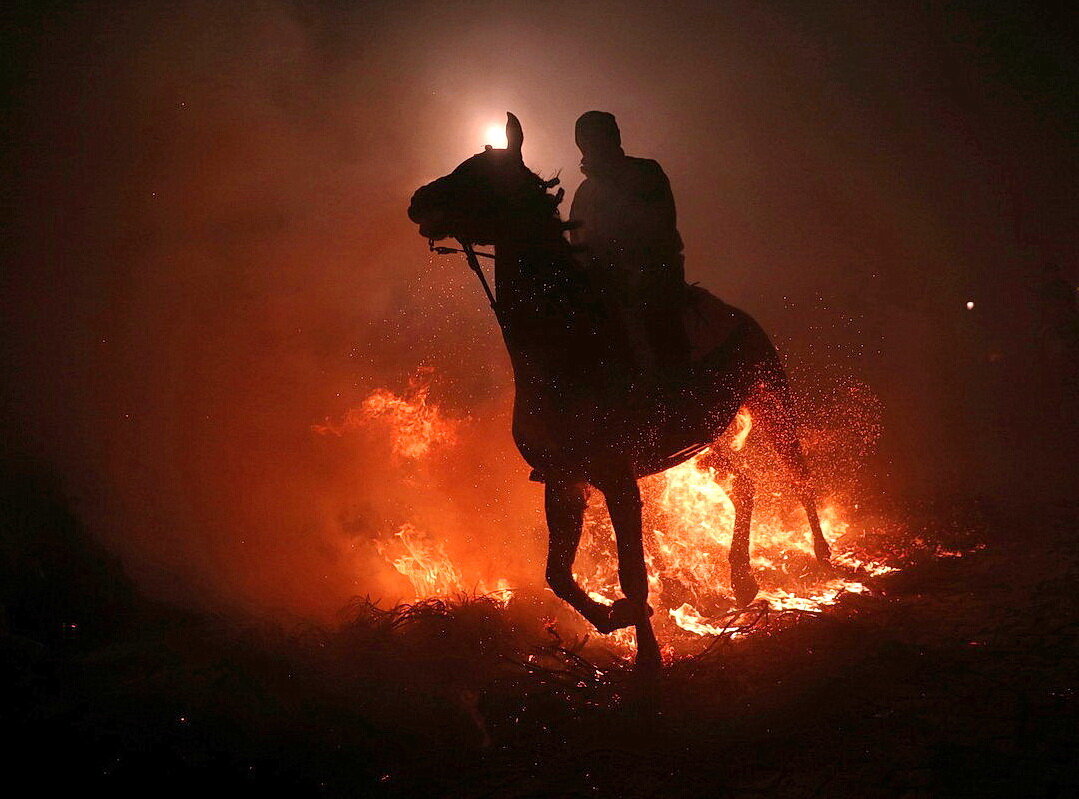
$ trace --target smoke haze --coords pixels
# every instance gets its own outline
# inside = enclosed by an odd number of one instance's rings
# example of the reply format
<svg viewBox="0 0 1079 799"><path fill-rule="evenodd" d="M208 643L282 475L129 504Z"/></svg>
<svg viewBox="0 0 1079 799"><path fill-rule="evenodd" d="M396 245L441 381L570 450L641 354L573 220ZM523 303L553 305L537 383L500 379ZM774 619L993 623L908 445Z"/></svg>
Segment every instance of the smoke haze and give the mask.
<svg viewBox="0 0 1079 799"><path fill-rule="evenodd" d="M509 366L488 308L462 261L431 256L404 213L411 193L482 148L484 131L511 110L523 120L526 163L546 178L559 172L570 194L580 180L572 123L585 109L609 110L619 118L628 154L658 159L672 179L690 278L752 314L774 335L804 393L851 379L868 384L883 404L883 437L868 470L891 496L1067 493L1072 487L1066 396L1038 344L1040 266L1055 260L1072 279L1076 255L1076 51L1066 19L971 3L936 9L896 3L728 3L275 3L87 4L11 12L5 161L5 447L10 458L58 476L85 525L123 555L126 566L151 593L212 606L240 605L328 616L355 594L394 595L401 583L368 543L407 520L424 525L455 554L537 581L542 574L541 494L509 440ZM340 438L315 435L311 426L341 415L379 386L402 392L419 364L436 369L431 397L464 425L461 445L420 466L395 462L378 427Z"/></svg>

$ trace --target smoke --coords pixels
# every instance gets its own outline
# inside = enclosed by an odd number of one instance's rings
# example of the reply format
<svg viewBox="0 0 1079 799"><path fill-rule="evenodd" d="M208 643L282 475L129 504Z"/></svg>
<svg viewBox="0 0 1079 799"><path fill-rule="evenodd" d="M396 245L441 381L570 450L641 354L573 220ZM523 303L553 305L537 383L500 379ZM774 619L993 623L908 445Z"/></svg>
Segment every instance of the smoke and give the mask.
<svg viewBox="0 0 1079 799"><path fill-rule="evenodd" d="M269 2L71 6L17 14L18 47L5 161L9 253L3 294L11 339L4 350L6 447L59 473L85 524L117 550L147 591L213 606L236 604L326 616L355 594L394 595L401 583L367 542L404 521L427 525L471 562L509 561L511 574L541 574L539 492L513 450L508 431L509 372L494 323L462 263L429 255L404 213L411 192L483 147L483 131L511 109L523 119L527 163L546 177L560 171L570 192L579 179L571 125L581 111L600 107L619 116L628 153L660 159L677 193L689 275L758 317L783 346L801 390L852 377L869 384L884 402L884 440L876 468L892 485L917 490L987 491L1014 477L1021 401L1003 396L1030 368L1023 331L1032 326L1035 266L1043 259L1074 260L1074 146L1066 143L1068 104L1011 79L1023 71L999 59L990 36L998 19L829 3L810 11L751 3L715 9L701 4L358 4ZM432 397L471 426L463 444L427 474L406 474L377 430L338 439L317 436L311 426L341 415L379 386L400 391L420 363L438 370ZM1045 435L1023 451L1027 463L1045 457Z"/></svg>

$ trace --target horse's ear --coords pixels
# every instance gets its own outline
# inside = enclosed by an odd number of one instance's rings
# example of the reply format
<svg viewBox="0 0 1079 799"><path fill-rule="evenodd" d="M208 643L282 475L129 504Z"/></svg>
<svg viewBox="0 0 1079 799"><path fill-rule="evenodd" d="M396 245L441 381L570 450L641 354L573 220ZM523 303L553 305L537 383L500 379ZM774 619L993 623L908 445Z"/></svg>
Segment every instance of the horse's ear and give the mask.
<svg viewBox="0 0 1079 799"><path fill-rule="evenodd" d="M523 130L519 120L513 113L507 112L506 135L507 145L507 149L516 153L518 157L522 157L523 134Z"/></svg>

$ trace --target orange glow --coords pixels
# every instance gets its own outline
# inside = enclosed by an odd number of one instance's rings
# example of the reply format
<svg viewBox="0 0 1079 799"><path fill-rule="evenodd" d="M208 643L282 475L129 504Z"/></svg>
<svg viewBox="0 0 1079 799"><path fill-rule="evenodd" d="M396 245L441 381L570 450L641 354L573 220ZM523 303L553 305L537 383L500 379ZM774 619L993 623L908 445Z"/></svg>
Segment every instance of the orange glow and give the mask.
<svg viewBox="0 0 1079 799"><path fill-rule="evenodd" d="M443 544L434 540L407 522L387 541L376 541L376 548L394 567L398 572L407 577L412 585L415 600L431 596L455 594L461 592L461 575L447 555Z"/></svg>
<svg viewBox="0 0 1079 799"><path fill-rule="evenodd" d="M719 473L708 464L710 454L707 450L687 462L641 482L642 494L651 506L652 536L646 535L650 573L651 603L659 611L660 607L677 627L696 636L713 635L738 628L737 620L716 624L712 619L737 609L729 588L729 567L727 558L734 521L734 507L730 497L732 475ZM813 579L815 567L811 537L804 513L797 509L792 497L790 502L774 502L755 513L752 529L751 564L761 589L755 604L763 603L773 610L817 611L836 602L841 593L864 593L867 589L862 581L825 574ZM592 571L582 570L579 579L593 597L618 598L616 562L610 557L594 559ZM848 531L841 509L829 501L820 508L822 526L828 541L834 545ZM895 569L863 558L840 547L835 560L848 568L876 576ZM613 532L604 514L594 507L596 517L587 530L592 539L585 547L596 548L596 540L613 542ZM728 445L734 452L744 448L751 423L747 412L741 412Z"/></svg>
<svg viewBox="0 0 1079 799"><path fill-rule="evenodd" d="M456 442L459 422L445 417L437 406L428 403L431 369L421 369L410 379L408 392L403 397L385 389L378 389L368 396L359 407L348 410L338 424L328 423L312 427L315 432L340 436L347 432L361 428L373 420L382 420L387 423L391 432L392 453L411 460L426 456L435 446L450 445Z"/></svg>
<svg viewBox="0 0 1079 799"><path fill-rule="evenodd" d="M507 579L499 578L491 586L482 581L473 586L466 585L460 572L447 554L443 544L407 522L390 539L375 541L376 549L401 574L408 578L413 590L411 600L416 601L429 598L471 594L491 596L505 605L513 596Z"/></svg>
<svg viewBox="0 0 1079 799"><path fill-rule="evenodd" d="M483 144L492 146L497 149L505 149L507 146L507 142L504 123L489 125L485 130Z"/></svg>
<svg viewBox="0 0 1079 799"><path fill-rule="evenodd" d="M645 504L645 542L654 620L664 638L689 643L702 637L725 634L735 638L762 610L816 612L837 602L842 593L866 593L864 579L896 570L860 554L846 540L851 532L847 513L835 498L823 497L818 509L824 534L832 546L837 572L816 565L808 522L787 476L766 447L756 444L755 425L748 409L740 409L726 434L709 449L665 472L639 481ZM512 597L507 576L487 572L473 557L452 559L443 542L411 522L376 540L377 551L394 570L409 580L412 600L488 593L505 603ZM383 388L373 392L338 425L326 425L316 429L337 434L359 425L385 425L394 454L410 459L423 459L437 447L453 447L460 422L446 417L430 397L430 370L415 376L403 397ZM730 497L734 475L724 470L730 463L752 475L758 490L752 527L751 566L761 589L752 610L739 609L731 595L728 555L736 511ZM574 576L593 599L607 605L620 597L613 531L599 492L593 492ZM633 651L633 630L621 630L605 638L618 653ZM724 458L715 457L713 451L727 453ZM537 585L542 579L541 571L534 578Z"/></svg>
<svg viewBox="0 0 1079 799"><path fill-rule="evenodd" d="M746 440L752 428L752 417L747 409L741 408L738 412L735 419L735 430L730 447L732 451L740 451L744 448Z"/></svg>

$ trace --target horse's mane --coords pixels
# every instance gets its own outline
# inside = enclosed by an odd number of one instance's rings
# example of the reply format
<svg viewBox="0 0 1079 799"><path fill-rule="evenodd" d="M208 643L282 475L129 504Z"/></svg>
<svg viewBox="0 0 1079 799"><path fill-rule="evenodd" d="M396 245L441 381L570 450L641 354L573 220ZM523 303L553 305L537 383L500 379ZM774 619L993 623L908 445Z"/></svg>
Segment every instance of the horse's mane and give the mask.
<svg viewBox="0 0 1079 799"><path fill-rule="evenodd" d="M549 190L558 184L558 176L548 180L526 168L529 178L528 183L533 190L530 196L526 197L526 203L540 218L548 218L562 226L562 221L559 206L564 196L564 188L553 192ZM560 232L565 228L560 227Z"/></svg>

